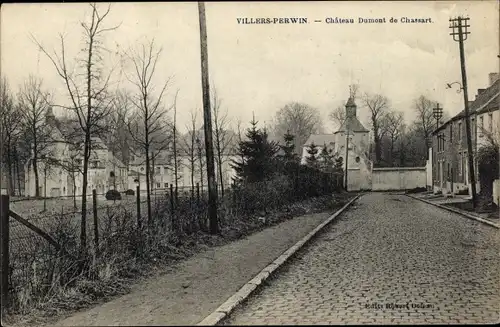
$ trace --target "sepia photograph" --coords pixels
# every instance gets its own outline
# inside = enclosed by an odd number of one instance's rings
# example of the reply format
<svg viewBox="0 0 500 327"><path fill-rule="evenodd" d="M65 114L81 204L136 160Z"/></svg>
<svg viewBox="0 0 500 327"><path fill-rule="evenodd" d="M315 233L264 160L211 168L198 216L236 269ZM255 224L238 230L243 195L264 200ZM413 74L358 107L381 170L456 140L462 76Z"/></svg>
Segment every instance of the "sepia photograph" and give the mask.
<svg viewBox="0 0 500 327"><path fill-rule="evenodd" d="M0 263L1 325L14 327L61 326L383 325L500 324L500 4L494 0L478 1L243 1L2 3L0 10Z"/></svg>

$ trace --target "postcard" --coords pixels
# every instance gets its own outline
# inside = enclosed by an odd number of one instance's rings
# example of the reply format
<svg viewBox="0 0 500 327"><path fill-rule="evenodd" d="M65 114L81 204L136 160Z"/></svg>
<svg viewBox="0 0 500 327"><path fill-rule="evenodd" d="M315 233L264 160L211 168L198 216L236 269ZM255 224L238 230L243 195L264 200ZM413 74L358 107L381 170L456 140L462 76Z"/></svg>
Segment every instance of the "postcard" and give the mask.
<svg viewBox="0 0 500 327"><path fill-rule="evenodd" d="M7 3L0 8L0 191L0 281L3 326L216 325L474 324L498 323L500 311L500 160L499 2L487 1L375 1Z"/></svg>

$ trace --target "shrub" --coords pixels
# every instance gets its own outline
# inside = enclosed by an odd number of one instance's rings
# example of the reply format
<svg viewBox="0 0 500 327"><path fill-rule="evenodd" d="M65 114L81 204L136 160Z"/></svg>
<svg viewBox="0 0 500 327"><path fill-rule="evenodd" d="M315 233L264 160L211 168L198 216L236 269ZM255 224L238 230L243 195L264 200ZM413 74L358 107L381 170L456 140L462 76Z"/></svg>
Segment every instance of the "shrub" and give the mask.
<svg viewBox="0 0 500 327"><path fill-rule="evenodd" d="M134 195L135 194L134 190L130 189L129 189L125 191L125 194L128 195Z"/></svg>
<svg viewBox="0 0 500 327"><path fill-rule="evenodd" d="M108 190L105 196L107 200L121 200L121 195L119 191L115 190Z"/></svg>

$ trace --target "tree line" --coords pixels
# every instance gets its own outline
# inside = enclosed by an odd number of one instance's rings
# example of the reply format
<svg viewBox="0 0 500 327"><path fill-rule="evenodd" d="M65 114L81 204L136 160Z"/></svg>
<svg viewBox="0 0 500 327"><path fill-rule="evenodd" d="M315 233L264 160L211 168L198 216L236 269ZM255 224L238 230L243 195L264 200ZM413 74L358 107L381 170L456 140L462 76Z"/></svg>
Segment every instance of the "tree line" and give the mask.
<svg viewBox="0 0 500 327"><path fill-rule="evenodd" d="M436 121L433 116L433 109L436 105L436 102L423 95L414 99L412 108L415 118L409 122L405 119L403 111L393 108L390 101L386 96L379 94L373 94L366 92L358 95L359 86L353 86L350 95L356 102L360 111L367 113L369 120L368 127L371 131L371 139L368 150L369 159L373 161L375 167L381 167L396 166L405 167L424 166L428 157L428 151L431 146L432 131L436 128ZM277 112L273 124L270 128L275 139L277 139L289 129L295 136L295 145L298 154L311 134L325 133L321 114L318 109L303 103L290 103ZM328 116L333 123L339 128L345 122L346 111L344 103L331 111ZM440 122L446 121L450 117L445 113Z"/></svg>

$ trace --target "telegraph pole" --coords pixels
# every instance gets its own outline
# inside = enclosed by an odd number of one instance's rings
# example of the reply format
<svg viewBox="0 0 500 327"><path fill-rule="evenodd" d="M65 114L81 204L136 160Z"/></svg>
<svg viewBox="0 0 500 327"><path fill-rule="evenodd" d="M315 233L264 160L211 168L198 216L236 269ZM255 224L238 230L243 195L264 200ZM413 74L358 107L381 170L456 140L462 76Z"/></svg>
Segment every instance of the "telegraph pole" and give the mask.
<svg viewBox="0 0 500 327"><path fill-rule="evenodd" d="M467 30L470 25L468 25L469 18L465 18L460 16L450 20L450 28L452 29L452 33L453 39L459 43L460 58L461 64L462 86L464 97L466 131L468 154L469 175L470 177L472 192L472 198L473 208L476 208L477 201L476 184L474 170L474 159L472 149L472 145L469 115L469 104L466 72L464 50L464 41L467 40L467 35L471 33Z"/></svg>
<svg viewBox="0 0 500 327"><path fill-rule="evenodd" d="M435 108L433 108L433 116L436 120L436 135L437 145L436 154L439 149L440 138L438 134L437 135L437 130L439 127L439 122L442 117L443 113L443 108L440 108L439 104L438 102ZM432 176L432 184L434 187L434 178L438 177L439 176L439 172L438 172L437 176ZM436 158L432 158L433 163L432 164L434 167L434 162L435 160L437 165L437 156ZM432 136L431 138L431 146L432 144ZM435 167L438 171L439 167ZM434 170L432 170L432 175L434 172Z"/></svg>
<svg viewBox="0 0 500 327"><path fill-rule="evenodd" d="M212 136L212 123L211 116L210 93L209 81L208 62L207 40L206 21L204 2L198 2L200 33L201 63L202 86L204 117L204 128L205 144L207 167L207 175L209 194L209 228L211 234L217 234L219 230L217 214L217 194L215 182L215 171L213 147Z"/></svg>
<svg viewBox="0 0 500 327"><path fill-rule="evenodd" d="M443 113L443 108L440 107L439 103L436 104L438 105L434 108L433 109L433 115L436 120L436 131L439 127L439 122L442 117Z"/></svg>
<svg viewBox="0 0 500 327"><path fill-rule="evenodd" d="M345 126L346 134L346 139L345 162L345 190L348 191L348 163L349 143L349 121L348 112L346 112Z"/></svg>

